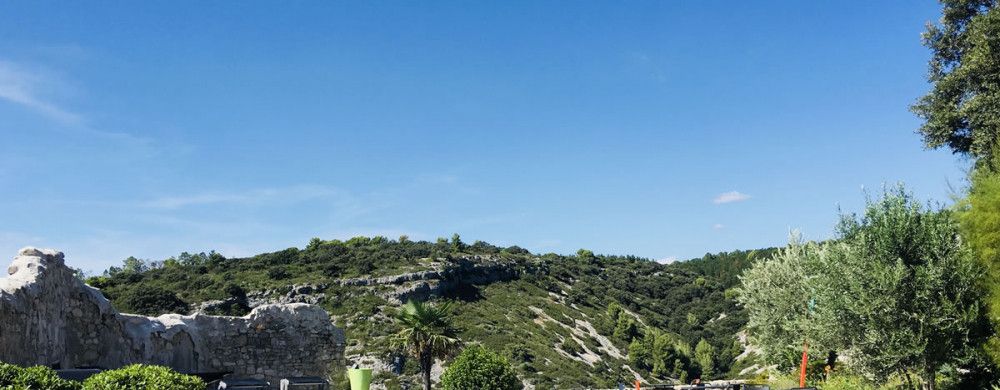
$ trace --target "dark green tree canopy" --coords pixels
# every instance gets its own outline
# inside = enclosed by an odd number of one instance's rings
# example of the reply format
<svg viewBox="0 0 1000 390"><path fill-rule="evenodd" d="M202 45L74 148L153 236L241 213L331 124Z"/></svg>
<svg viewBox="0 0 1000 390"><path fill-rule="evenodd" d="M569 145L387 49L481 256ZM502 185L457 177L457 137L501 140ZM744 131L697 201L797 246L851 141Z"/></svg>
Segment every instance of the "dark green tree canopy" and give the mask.
<svg viewBox="0 0 1000 390"><path fill-rule="evenodd" d="M504 357L479 345L475 345L467 348L451 363L441 377L443 389L448 390L480 389L485 390L515 390L523 387L514 370Z"/></svg>
<svg viewBox="0 0 1000 390"><path fill-rule="evenodd" d="M928 80L932 83L932 90L912 107L913 111L925 121L919 130L927 147L936 148L947 146L957 153L964 154L978 160L987 161L992 154L1000 131L1000 37L1000 11L996 9L997 0L943 0L943 15L939 25L929 24L923 36L924 44L932 50L933 54L929 64Z"/></svg>
<svg viewBox="0 0 1000 390"><path fill-rule="evenodd" d="M159 287L135 287L127 292L122 302L124 305L123 310L137 314L152 316L156 316L167 313L186 313L189 309L188 305L177 297L175 293Z"/></svg>

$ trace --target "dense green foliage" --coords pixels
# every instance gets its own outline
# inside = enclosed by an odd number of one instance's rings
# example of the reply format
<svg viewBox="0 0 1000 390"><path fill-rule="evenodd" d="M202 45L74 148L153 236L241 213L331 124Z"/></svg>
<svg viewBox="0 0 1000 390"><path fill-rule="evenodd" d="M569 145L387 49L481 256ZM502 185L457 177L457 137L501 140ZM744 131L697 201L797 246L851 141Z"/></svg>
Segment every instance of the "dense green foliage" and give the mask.
<svg viewBox="0 0 1000 390"><path fill-rule="evenodd" d="M449 390L479 389L484 390L515 390L523 387L516 374L507 359L499 354L478 345L474 345L464 349L460 355L449 365L443 374L441 379L442 389Z"/></svg>
<svg viewBox="0 0 1000 390"><path fill-rule="evenodd" d="M1000 363L1000 337L996 336L1000 330L1000 173L993 169L997 166L996 160L1000 160L1000 156L993 156L994 163L977 169L972 173L971 184L967 196L959 205L958 214L963 236L979 262L986 269L982 282L989 295L987 302L990 318L994 328L994 335L987 343L985 349L995 363Z"/></svg>
<svg viewBox="0 0 1000 390"><path fill-rule="evenodd" d="M706 254L701 258L676 263L676 267L714 278L725 288L729 288L739 284L739 277L743 271L751 266L754 261L772 256L779 248L767 248L758 250L725 252L714 254Z"/></svg>
<svg viewBox="0 0 1000 390"><path fill-rule="evenodd" d="M189 308L187 304L179 298L175 293L159 287L153 287L144 288L133 288L125 292L124 296L120 300L122 308L133 313L154 316L164 313L180 313L187 312Z"/></svg>
<svg viewBox="0 0 1000 390"><path fill-rule="evenodd" d="M909 378L911 372L926 384L933 385L939 371L943 366L968 364L982 329L981 291L976 282L981 270L962 244L954 216L949 210L925 208L902 189L884 192L883 198L869 203L863 216L846 215L841 217L837 240L821 244L794 242L772 258L758 263L744 275L739 298L750 314L748 327L753 341L762 348L766 357L776 363L790 365L803 342L809 342L820 359L830 350L849 356L850 369L881 382L895 374Z"/></svg>
<svg viewBox="0 0 1000 390"><path fill-rule="evenodd" d="M653 329L648 329L642 338L633 340L628 349L629 363L637 368L650 371L654 376L675 378L684 383L688 382L690 378L700 377L701 369L694 360L690 345L686 342L670 334Z"/></svg>
<svg viewBox="0 0 1000 390"><path fill-rule="evenodd" d="M1000 129L1000 17L995 0L943 0L943 15L939 25L929 24L924 35L924 43L934 52L929 67L928 79L933 85L933 89L912 108L925 121L920 130L927 146L935 148L943 146L950 147L954 152L988 160L993 155Z"/></svg>
<svg viewBox="0 0 1000 390"><path fill-rule="evenodd" d="M87 379L82 386L86 390L145 390L149 389L168 390L202 390L206 388L205 383L198 377L180 374L166 367L136 364L113 370L102 372Z"/></svg>
<svg viewBox="0 0 1000 390"><path fill-rule="evenodd" d="M78 382L69 381L61 379L57 376L54 370L44 366L24 367L4 363L0 363L0 389L20 390L27 389L52 390L80 390L82 385Z"/></svg>

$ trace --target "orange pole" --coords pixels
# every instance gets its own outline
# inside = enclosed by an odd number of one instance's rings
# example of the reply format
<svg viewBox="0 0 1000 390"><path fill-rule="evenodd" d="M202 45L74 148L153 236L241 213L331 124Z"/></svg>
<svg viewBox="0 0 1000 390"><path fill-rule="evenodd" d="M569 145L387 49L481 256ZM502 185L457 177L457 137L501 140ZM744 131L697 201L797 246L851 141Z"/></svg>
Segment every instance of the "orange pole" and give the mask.
<svg viewBox="0 0 1000 390"><path fill-rule="evenodd" d="M635 382L635 389L637 390L641 390L641 385L640 380L636 379Z"/></svg>
<svg viewBox="0 0 1000 390"><path fill-rule="evenodd" d="M799 383L799 387L805 387L806 379L806 371L808 360L808 343L804 341L802 358L801 362Z"/></svg>

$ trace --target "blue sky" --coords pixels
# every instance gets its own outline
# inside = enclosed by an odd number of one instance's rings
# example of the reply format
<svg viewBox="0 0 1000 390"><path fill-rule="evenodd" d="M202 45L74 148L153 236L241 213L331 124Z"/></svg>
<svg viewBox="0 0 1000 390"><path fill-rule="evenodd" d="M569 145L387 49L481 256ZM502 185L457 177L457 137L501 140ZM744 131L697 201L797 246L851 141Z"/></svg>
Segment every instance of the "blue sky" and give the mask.
<svg viewBox="0 0 1000 390"><path fill-rule="evenodd" d="M336 238L375 234L432 240L458 231L465 239L520 246L539 252L573 253L577 248L660 259L684 259L719 251L782 245L793 228L816 240L830 237L838 207L855 212L864 202L863 190L903 180L920 198L948 201L951 187L962 187L965 163L946 151L925 151L915 131L920 122L906 108L928 88L924 78L929 52L919 43L924 24L939 17L936 2L893 1L807 2L634 1L622 2L515 1L507 2L110 2L95 4L37 1L2 2L0 14L0 257L28 244L65 250L69 264L97 271L130 255L158 260L184 251L217 250L232 257L304 245L311 237Z"/></svg>

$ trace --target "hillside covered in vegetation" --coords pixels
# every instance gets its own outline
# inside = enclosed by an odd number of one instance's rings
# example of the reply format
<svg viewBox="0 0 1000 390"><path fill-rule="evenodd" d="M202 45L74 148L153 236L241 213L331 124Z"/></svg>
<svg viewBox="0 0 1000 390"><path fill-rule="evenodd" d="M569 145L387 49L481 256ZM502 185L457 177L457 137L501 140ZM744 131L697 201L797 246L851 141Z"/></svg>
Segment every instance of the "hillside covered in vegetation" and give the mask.
<svg viewBox="0 0 1000 390"><path fill-rule="evenodd" d="M607 386L639 377L649 381L688 380L695 377L714 378L734 376L748 363L735 361L744 349L736 337L748 319L736 305L731 290L739 274L755 257L774 250L712 254L691 261L665 264L630 256L604 256L583 249L573 256L533 253L518 247L499 247L479 241L468 245L457 236L432 242L359 236L346 241L313 239L304 249L292 248L245 258L227 258L217 253L185 254L157 262L130 258L122 264L86 281L102 290L121 310L153 315L169 312L206 312L239 315L257 304L280 301L299 301L321 304L347 332L349 364L358 361L390 367L377 377L391 388L418 370L391 347L388 336L397 331L393 317L405 299L451 301L459 337L466 343L480 343L509 357L521 377L539 388ZM400 375L391 374L393 361L398 362Z"/></svg>

